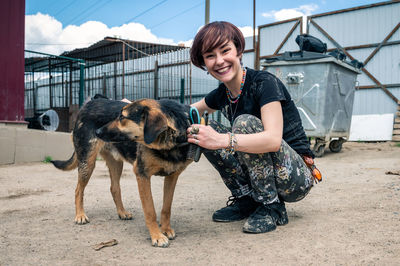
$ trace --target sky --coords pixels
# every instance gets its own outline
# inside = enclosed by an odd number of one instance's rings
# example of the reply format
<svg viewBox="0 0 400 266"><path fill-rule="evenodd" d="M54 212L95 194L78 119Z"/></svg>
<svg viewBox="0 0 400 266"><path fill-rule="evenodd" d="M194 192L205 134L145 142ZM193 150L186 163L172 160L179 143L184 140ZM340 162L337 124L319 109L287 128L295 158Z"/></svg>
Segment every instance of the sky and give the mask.
<svg viewBox="0 0 400 266"><path fill-rule="evenodd" d="M177 44L182 43L189 47L195 35L205 22L205 0L65 0L61 1L53 0L26 0L25 19L25 49L58 55L65 51L70 51L77 48L87 47L107 36L146 42L169 44ZM291 18L316 14L380 2L382 1L358 0L282 0L278 1L266 0L256 0L256 26L263 25ZM245 36L253 36L253 0L210 0L210 21L224 20L233 23L241 29Z"/></svg>

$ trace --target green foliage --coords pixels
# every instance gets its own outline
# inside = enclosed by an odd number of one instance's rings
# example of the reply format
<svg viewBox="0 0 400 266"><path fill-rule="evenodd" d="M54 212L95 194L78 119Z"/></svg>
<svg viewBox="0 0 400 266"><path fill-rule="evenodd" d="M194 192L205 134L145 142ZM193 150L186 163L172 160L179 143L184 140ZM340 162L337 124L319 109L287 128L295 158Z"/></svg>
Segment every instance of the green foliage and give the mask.
<svg viewBox="0 0 400 266"><path fill-rule="evenodd" d="M398 147L400 147L400 142L397 142L396 145Z"/></svg>
<svg viewBox="0 0 400 266"><path fill-rule="evenodd" d="M45 156L45 158L43 162L45 163L49 163L53 160L51 156Z"/></svg>

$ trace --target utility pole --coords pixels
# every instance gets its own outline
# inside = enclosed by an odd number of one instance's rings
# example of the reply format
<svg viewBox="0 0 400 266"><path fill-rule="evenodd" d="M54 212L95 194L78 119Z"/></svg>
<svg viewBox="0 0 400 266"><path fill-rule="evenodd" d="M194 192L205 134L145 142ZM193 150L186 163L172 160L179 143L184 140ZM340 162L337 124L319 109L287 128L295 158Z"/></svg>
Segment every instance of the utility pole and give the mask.
<svg viewBox="0 0 400 266"><path fill-rule="evenodd" d="M253 0L253 49L255 49L256 42L255 37L255 33L256 23L255 19L256 15L255 17L256 13L256 0Z"/></svg>
<svg viewBox="0 0 400 266"><path fill-rule="evenodd" d="M205 0L205 25L209 23L210 6L210 0Z"/></svg>
<svg viewBox="0 0 400 266"><path fill-rule="evenodd" d="M253 43L254 59L255 59L254 64L254 69L258 69L258 63L257 50L256 33L255 35L256 27L256 0L253 0Z"/></svg>

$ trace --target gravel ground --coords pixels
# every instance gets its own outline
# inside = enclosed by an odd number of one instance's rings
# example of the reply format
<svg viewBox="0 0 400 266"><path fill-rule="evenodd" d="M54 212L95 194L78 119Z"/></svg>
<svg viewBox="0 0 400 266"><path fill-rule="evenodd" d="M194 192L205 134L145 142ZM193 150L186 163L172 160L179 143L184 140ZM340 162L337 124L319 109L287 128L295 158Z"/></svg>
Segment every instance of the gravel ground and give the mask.
<svg viewBox="0 0 400 266"><path fill-rule="evenodd" d="M133 220L119 220L109 189L108 171L103 161L99 161L85 193L85 210L91 222L85 225L74 225L74 192L77 180L77 171L63 172L56 169L50 164L40 163L0 166L0 265L154 265L158 264L177 265L374 265L400 265L400 147L390 142L376 143L345 143L340 153L326 152L324 157L316 160L324 178L323 182L315 186L307 197L300 202L287 204L289 224L267 234L255 235L242 233L243 221L231 223L214 223L211 219L212 213L225 205L229 193L216 172L203 156L200 162L191 164L179 179L172 209L172 225L178 235L168 248L153 248L145 224L137 189L136 179L129 164L125 164L121 183L124 205L134 216ZM154 176L151 181L156 209L159 215L161 207L163 177ZM116 238L119 244L94 251L93 245Z"/></svg>

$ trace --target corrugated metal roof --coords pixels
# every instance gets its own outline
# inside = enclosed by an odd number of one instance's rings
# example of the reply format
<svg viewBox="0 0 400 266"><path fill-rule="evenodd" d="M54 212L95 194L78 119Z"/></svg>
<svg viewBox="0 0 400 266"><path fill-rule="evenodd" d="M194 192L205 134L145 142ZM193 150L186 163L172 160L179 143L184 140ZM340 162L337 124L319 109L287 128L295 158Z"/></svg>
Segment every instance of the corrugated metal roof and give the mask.
<svg viewBox="0 0 400 266"><path fill-rule="evenodd" d="M90 61L100 63L114 62L123 60L122 54L124 43L129 45L125 45L125 60L131 59L135 59L144 57L164 52L173 51L185 48L184 47L175 45L170 45L150 43L129 40L125 39L121 39L112 37L105 37L104 39L86 48L75 49L75 50L69 52L65 52L60 55L64 56L82 59L86 61Z"/></svg>

